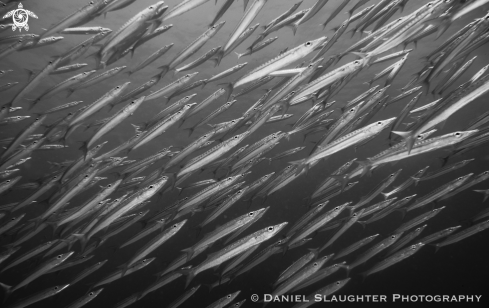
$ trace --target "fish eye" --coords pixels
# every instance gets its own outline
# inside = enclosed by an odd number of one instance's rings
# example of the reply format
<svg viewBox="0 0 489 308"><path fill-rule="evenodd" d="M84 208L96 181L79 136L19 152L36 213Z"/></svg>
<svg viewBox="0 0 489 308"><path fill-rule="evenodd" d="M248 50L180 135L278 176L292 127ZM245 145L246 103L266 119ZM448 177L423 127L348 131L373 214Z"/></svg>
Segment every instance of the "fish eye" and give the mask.
<svg viewBox="0 0 489 308"><path fill-rule="evenodd" d="M59 259L63 256L61 255L59 255L58 254L57 259Z"/></svg>
<svg viewBox="0 0 489 308"><path fill-rule="evenodd" d="M175 224L171 227L174 228L178 227L177 226L177 224Z"/></svg>
<svg viewBox="0 0 489 308"><path fill-rule="evenodd" d="M227 298L231 298L231 295L227 295Z"/></svg>
<svg viewBox="0 0 489 308"><path fill-rule="evenodd" d="M340 285L341 283L342 282L338 281L337 280L336 285Z"/></svg>
<svg viewBox="0 0 489 308"><path fill-rule="evenodd" d="M254 212L251 212L247 215L249 216L253 216L254 214Z"/></svg>
<svg viewBox="0 0 489 308"><path fill-rule="evenodd" d="M334 211L335 210L338 210L339 208L340 207L335 207Z"/></svg>
<svg viewBox="0 0 489 308"><path fill-rule="evenodd" d="M57 285L55 288L54 286L54 290L57 290L58 289Z"/></svg>
<svg viewBox="0 0 489 308"><path fill-rule="evenodd" d="M395 239L396 237L397 236L393 235L392 234L391 239Z"/></svg>
<svg viewBox="0 0 489 308"><path fill-rule="evenodd" d="M461 136L461 133L457 132L458 133L455 133L456 138L457 137Z"/></svg>
<svg viewBox="0 0 489 308"><path fill-rule="evenodd" d="M310 46L313 44L310 42L306 42L305 46Z"/></svg>
<svg viewBox="0 0 489 308"><path fill-rule="evenodd" d="M378 121L380 122L377 122L377 125L382 125L382 122Z"/></svg>
<svg viewBox="0 0 489 308"><path fill-rule="evenodd" d="M155 186L152 185L150 185L149 188L151 189Z"/></svg>
<svg viewBox="0 0 489 308"><path fill-rule="evenodd" d="M319 266L318 265L318 263L316 262L312 265L315 267Z"/></svg>
<svg viewBox="0 0 489 308"><path fill-rule="evenodd" d="M275 227L272 226L268 227L267 231L268 230L270 232L274 230L274 228Z"/></svg>

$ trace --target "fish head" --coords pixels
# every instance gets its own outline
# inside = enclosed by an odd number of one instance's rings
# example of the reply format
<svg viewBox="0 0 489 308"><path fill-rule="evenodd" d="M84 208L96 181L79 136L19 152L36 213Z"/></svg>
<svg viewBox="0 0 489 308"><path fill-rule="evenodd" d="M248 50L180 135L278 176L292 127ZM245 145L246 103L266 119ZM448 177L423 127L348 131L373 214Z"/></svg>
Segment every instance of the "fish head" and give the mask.
<svg viewBox="0 0 489 308"><path fill-rule="evenodd" d="M326 42L327 38L326 35L315 40L305 42L304 44L303 42L303 47L310 49L312 51L316 50L320 48L322 44Z"/></svg>

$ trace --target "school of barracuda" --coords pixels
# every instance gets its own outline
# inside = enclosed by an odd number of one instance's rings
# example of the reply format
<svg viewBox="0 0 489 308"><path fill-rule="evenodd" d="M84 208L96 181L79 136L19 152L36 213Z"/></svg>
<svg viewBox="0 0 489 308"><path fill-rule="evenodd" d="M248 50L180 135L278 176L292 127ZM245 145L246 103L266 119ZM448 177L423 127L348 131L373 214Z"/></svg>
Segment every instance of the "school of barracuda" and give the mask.
<svg viewBox="0 0 489 308"><path fill-rule="evenodd" d="M152 264L156 254L176 233L200 230L195 242L144 286L139 286L115 307L125 307L139 302L147 295L178 279L186 280L186 288L168 307L178 307L199 291L199 277L219 267L219 274L210 288L229 283L272 256L293 249L304 250L304 255L292 264L285 264L273 284L272 296L279 296L315 285L306 292L327 296L343 288L354 275L370 276L408 258L430 243L438 248L458 242L489 227L487 208L473 218L469 226L456 225L419 238L428 221L446 208L435 204L488 179L489 171L449 179L427 195L398 195L408 188L466 166L473 158L451 163L447 161L489 141L489 110L465 124L465 130L436 135L447 119L489 91L487 65L460 86L457 81L476 59L469 54L489 41L489 12L456 30L450 24L477 9L482 12L489 0L438 0L422 2L413 13L402 12L408 0L352 0L335 1L335 11L321 10L329 0L317 0L310 8L300 8L303 1L299 0L265 26L243 53L237 53L239 59L258 52L278 40L267 36L285 27L293 31L282 35L294 35L315 16L322 21L321 31L336 17L346 17L330 37L318 35L315 39L292 46L253 68L244 61L207 79L194 81L198 68L209 61L217 66L259 28L251 25L264 6L273 6L277 0L244 0L244 13L224 45L215 47L208 43L227 24L222 19L235 0L218 1L211 24L187 47L169 43L132 66L111 66L146 42L175 29L168 21L197 8L210 0L183 0L171 8L162 1L140 8L136 0L92 0L39 35L27 33L4 35L13 24L2 24L0 58L63 40L59 35L94 35L53 58L39 71L30 75L27 83L8 79L11 69L0 67L0 92L19 91L0 107L0 125L19 125L18 133L0 141L0 195L19 189L25 192L18 202L0 205L0 233L6 242L0 254L0 286L5 290L4 307L25 307L54 296L96 272L109 260L97 257L97 249L114 236L139 222L144 222L141 231L116 244L119 249L131 249L132 257L91 286L67 307L82 307L114 283ZM338 152L360 147L379 137L390 141L377 155L347 161L317 185L313 194L305 199L304 215L295 221L279 221L247 235L246 230L265 215L272 216L274 209L265 200ZM451 150L440 169L427 166L416 172L397 170L378 183L364 196L339 205L333 198L367 181L371 172L381 166L444 148ZM16 175L39 150L61 151L78 143L71 134L84 127L87 131L78 156L66 161L50 162L56 170L36 181L21 183L22 176ZM435 40L449 29L454 34L437 43L437 48L424 55L424 66L394 98L391 83L401 71L411 50L406 47L425 38ZM343 246L343 250L323 252L357 222L365 227L396 212L407 215L390 234L374 234ZM77 100L47 110L40 108L45 100L61 93L70 94L117 77L120 82L95 101L85 102ZM135 134L114 148L107 149L103 137L123 123L127 123L142 104L158 104L158 110L144 123L133 123ZM162 139L171 128L190 131L186 147L169 146L134 160L130 156L133 150ZM214 119L239 102L240 98L273 80L279 80L238 118L216 124ZM44 275L77 266L80 272L67 283L53 284L44 289L15 296L31 282ZM334 102L333 97L362 70L373 69L367 90L348 101ZM116 30L84 24L130 6L138 13ZM299 133L305 135L322 134L312 149L296 147L265 157L274 147ZM245 142L264 125L294 118L290 124L250 145ZM151 65L159 71L146 82L130 89L129 76ZM327 54L347 29L359 38L340 54ZM241 307L247 298L239 299L239 289L206 307ZM261 198L262 207L253 211L242 206L231 221L219 219L239 202L250 205ZM283 161L284 169L261 175L256 167L263 161ZM405 105L396 117L370 121L391 104ZM1 279L4 273L36 259L34 266L12 280ZM312 236L330 229L321 247L306 247ZM54 74L76 74L52 86L45 79ZM297 104L313 102L305 113L288 114ZM218 89L209 97L199 96L199 89L212 84ZM50 241L32 243L31 239L43 232L51 236ZM17 7L18 1L3 2L2 14ZM346 278L333 281L326 278L343 268ZM184 195L175 203L164 202L167 194ZM107 107L109 112L104 119L93 121L92 117ZM204 171L209 175L206 180L192 181L192 176ZM421 97L433 97L433 101L423 106L415 106ZM193 116L201 119L185 129L181 125ZM91 52L94 64L77 63ZM163 77L174 74L172 83L157 85ZM15 111L30 109L32 116L15 116ZM90 190L83 202L73 202L73 198ZM196 212L209 213L202 222L195 219ZM191 135L198 127L206 132L190 140ZM221 224L212 232L206 226L218 220ZM489 195L489 189L478 189L485 202ZM164 56L171 49L180 49L174 58ZM213 251L200 261L192 260L205 251ZM336 67L337 63L347 55L354 59ZM209 105L220 99L225 103L216 109ZM41 87L45 88L37 98L30 94ZM286 162L288 157L299 155L302 159ZM401 173L407 180L394 185ZM382 63L393 60L392 64L378 70ZM313 301L295 305L302 308L311 305ZM158 202L158 212L147 207ZM374 84L386 76L383 86ZM380 261L363 264L380 256ZM356 253L353 259L341 260Z"/></svg>

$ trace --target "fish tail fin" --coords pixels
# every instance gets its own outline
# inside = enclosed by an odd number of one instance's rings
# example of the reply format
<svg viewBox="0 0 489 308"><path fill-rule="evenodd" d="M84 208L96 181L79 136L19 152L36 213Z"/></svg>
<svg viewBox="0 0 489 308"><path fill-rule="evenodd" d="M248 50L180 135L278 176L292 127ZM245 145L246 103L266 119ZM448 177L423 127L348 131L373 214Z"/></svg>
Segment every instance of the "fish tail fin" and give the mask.
<svg viewBox="0 0 489 308"><path fill-rule="evenodd" d="M0 283L0 287L5 291L5 295L3 301L3 303L5 303L7 299L10 295L12 292L12 286L7 285L2 283Z"/></svg>
<svg viewBox="0 0 489 308"><path fill-rule="evenodd" d="M414 182L415 187L416 187L421 179L422 178L411 177L411 178Z"/></svg>
<svg viewBox="0 0 489 308"><path fill-rule="evenodd" d="M366 59L366 61L365 66L369 67L370 66L372 61L372 57L369 53L365 52L351 52L362 59Z"/></svg>
<svg viewBox="0 0 489 308"><path fill-rule="evenodd" d="M241 54L237 53L239 52L235 52L235 53L237 56L239 60L244 54L245 53Z"/></svg>
<svg viewBox="0 0 489 308"><path fill-rule="evenodd" d="M157 68L162 70L161 71L158 75L159 79L162 79L170 69L169 66L170 65L164 65Z"/></svg>
<svg viewBox="0 0 489 308"><path fill-rule="evenodd" d="M66 98L70 97L76 90L76 89L71 88L66 90L67 92Z"/></svg>
<svg viewBox="0 0 489 308"><path fill-rule="evenodd" d="M391 132L403 138L405 141L408 148L408 153L409 155L415 143L415 139L412 131L403 132L399 131L393 131Z"/></svg>
<svg viewBox="0 0 489 308"><path fill-rule="evenodd" d="M294 37L296 34L297 30L299 26L297 23L297 22L290 25L287 25L287 27L288 27L292 30Z"/></svg>
<svg viewBox="0 0 489 308"><path fill-rule="evenodd" d="M82 151L84 156L84 160L86 161L88 153L88 142L86 141L80 141L80 143L82 143L81 147L78 149Z"/></svg>
<svg viewBox="0 0 489 308"><path fill-rule="evenodd" d="M221 62L223 57L224 57L224 52L223 50L219 50L221 51L217 52L216 56L214 58L210 59L214 64L214 68L215 67L219 66Z"/></svg>
<svg viewBox="0 0 489 308"><path fill-rule="evenodd" d="M363 175L367 174L371 175L371 164L367 161L363 161L357 160L356 162L363 168L362 172L362 176L365 176Z"/></svg>
<svg viewBox="0 0 489 308"><path fill-rule="evenodd" d="M430 82L426 79L425 78L422 82L422 84L425 89L425 96L429 95L427 94L430 93Z"/></svg>
<svg viewBox="0 0 489 308"><path fill-rule="evenodd" d="M80 242L81 247L81 251L84 251L86 247L87 241L88 243L88 238L86 234L81 234L75 233L71 235L75 236Z"/></svg>
<svg viewBox="0 0 489 308"><path fill-rule="evenodd" d="M437 29L435 40L436 40L442 35L443 35L450 25L451 23L447 20L443 20L439 23L438 27L438 31Z"/></svg>
<svg viewBox="0 0 489 308"><path fill-rule="evenodd" d="M398 209L396 210L400 212L402 217L401 216L401 220L403 220L405 216L406 212L407 214L408 208L400 208L402 209Z"/></svg>
<svg viewBox="0 0 489 308"><path fill-rule="evenodd" d="M185 268L181 268L181 269L174 271L176 272L186 276L186 282L185 287L186 289L195 276L195 268L189 268L191 269Z"/></svg>
<svg viewBox="0 0 489 308"><path fill-rule="evenodd" d="M184 252L186 255L186 261L188 262L192 259L194 252L194 250L190 247L191 248L187 248L180 251Z"/></svg>
<svg viewBox="0 0 489 308"><path fill-rule="evenodd" d="M445 156L447 157L441 157L437 158L441 161L441 167L445 166L447 163L450 157L450 155Z"/></svg>
<svg viewBox="0 0 489 308"><path fill-rule="evenodd" d="M226 102L230 101L230 98L234 90L234 84L232 83L222 83L217 85L221 86L222 85L228 93L228 95L226 99Z"/></svg>
<svg viewBox="0 0 489 308"><path fill-rule="evenodd" d="M483 202L484 202L488 199L489 195L486 190L474 190L472 191L484 194L484 197Z"/></svg>
<svg viewBox="0 0 489 308"><path fill-rule="evenodd" d="M435 244L433 245L435 248L435 253L439 250L441 246L439 244Z"/></svg>
<svg viewBox="0 0 489 308"><path fill-rule="evenodd" d="M195 129L195 127L191 127L189 128L184 129L184 131L187 131L188 129L189 133L188 137L190 137L194 131Z"/></svg>
<svg viewBox="0 0 489 308"><path fill-rule="evenodd" d="M340 193L342 193L344 190L346 186L347 182L347 177L338 175L331 175L330 177L335 179L337 182L341 183L341 189Z"/></svg>
<svg viewBox="0 0 489 308"><path fill-rule="evenodd" d="M367 224L367 222L365 221L357 221L363 228L364 230L365 228Z"/></svg>
<svg viewBox="0 0 489 308"><path fill-rule="evenodd" d="M207 79L205 79L202 84L201 89L203 89L207 84Z"/></svg>

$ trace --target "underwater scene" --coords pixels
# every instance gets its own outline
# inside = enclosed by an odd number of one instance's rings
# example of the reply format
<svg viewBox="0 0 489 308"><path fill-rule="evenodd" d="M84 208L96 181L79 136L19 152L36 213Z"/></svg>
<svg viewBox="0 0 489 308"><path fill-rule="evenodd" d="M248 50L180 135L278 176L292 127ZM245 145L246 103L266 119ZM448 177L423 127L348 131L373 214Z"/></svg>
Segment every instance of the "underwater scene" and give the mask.
<svg viewBox="0 0 489 308"><path fill-rule="evenodd" d="M236 307L357 307L368 305L417 307L430 305L487 307L489 300L487 277L489 273L489 163L489 0L41 0L0 0L0 307Z"/></svg>

